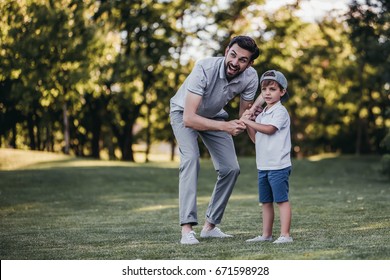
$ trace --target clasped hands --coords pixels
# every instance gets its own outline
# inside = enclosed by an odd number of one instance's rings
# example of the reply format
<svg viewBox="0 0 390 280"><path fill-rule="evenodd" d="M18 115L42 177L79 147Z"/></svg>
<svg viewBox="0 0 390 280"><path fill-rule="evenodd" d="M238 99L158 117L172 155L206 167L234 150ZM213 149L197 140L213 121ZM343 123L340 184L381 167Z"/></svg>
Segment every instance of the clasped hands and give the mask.
<svg viewBox="0 0 390 280"><path fill-rule="evenodd" d="M245 110L240 119L238 120L233 120L228 122L230 126L229 130L231 135L236 136L243 132L246 128L246 123L245 125L246 120L250 120L253 121L256 119L257 115L261 113L262 109L261 107L256 107L258 108L252 108Z"/></svg>

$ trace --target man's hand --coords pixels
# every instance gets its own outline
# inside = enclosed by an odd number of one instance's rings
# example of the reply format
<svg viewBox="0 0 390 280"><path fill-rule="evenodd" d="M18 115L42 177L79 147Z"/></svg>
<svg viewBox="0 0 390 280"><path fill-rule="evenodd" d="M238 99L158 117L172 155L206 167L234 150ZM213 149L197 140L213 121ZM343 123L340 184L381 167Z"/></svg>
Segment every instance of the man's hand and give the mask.
<svg viewBox="0 0 390 280"><path fill-rule="evenodd" d="M240 120L232 120L225 123L227 128L224 130L233 136L236 136L243 132L246 128L246 125Z"/></svg>

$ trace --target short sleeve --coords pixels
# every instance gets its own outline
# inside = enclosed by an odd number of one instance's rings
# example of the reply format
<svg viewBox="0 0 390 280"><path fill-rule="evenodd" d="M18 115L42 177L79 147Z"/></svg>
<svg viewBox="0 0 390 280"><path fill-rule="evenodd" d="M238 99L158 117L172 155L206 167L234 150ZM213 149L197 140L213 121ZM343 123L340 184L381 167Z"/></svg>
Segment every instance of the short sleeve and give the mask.
<svg viewBox="0 0 390 280"><path fill-rule="evenodd" d="M274 126L279 130L285 127L289 124L289 115L287 111L284 107L280 106L278 109L273 112L272 118L269 124Z"/></svg>
<svg viewBox="0 0 390 280"><path fill-rule="evenodd" d="M194 67L187 79L187 90L193 93L203 96L205 92L207 85L207 78L204 70L201 64L197 63Z"/></svg>
<svg viewBox="0 0 390 280"><path fill-rule="evenodd" d="M241 98L246 101L250 101L254 100L256 93L258 89L259 83L259 79L257 73L254 69L255 68L250 68L246 71L248 72L248 76L247 78L249 82L248 83L248 84L244 90L241 94Z"/></svg>

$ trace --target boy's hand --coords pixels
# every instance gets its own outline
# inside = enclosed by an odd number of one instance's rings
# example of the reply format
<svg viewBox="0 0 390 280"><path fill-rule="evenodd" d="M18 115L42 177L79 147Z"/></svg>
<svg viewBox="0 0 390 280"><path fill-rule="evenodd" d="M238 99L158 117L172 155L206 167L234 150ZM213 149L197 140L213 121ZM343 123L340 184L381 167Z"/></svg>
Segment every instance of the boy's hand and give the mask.
<svg viewBox="0 0 390 280"><path fill-rule="evenodd" d="M263 111L263 107L259 105L260 106L253 106L251 107L247 110L244 112L249 111L251 115L251 117L249 119L253 121L254 121L259 114Z"/></svg>
<svg viewBox="0 0 390 280"><path fill-rule="evenodd" d="M249 119L251 118L253 113L248 109L246 110L245 110L241 117L243 119Z"/></svg>

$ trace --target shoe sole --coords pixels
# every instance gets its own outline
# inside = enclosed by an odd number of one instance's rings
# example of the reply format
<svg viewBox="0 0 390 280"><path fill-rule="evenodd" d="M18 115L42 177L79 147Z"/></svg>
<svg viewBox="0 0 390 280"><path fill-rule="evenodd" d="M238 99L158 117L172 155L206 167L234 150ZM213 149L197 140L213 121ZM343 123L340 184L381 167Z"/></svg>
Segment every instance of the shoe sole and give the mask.
<svg viewBox="0 0 390 280"><path fill-rule="evenodd" d="M231 238L234 236L204 236L200 235L201 238Z"/></svg>

